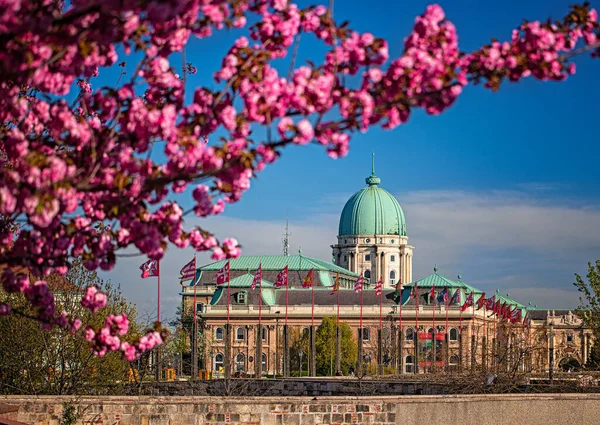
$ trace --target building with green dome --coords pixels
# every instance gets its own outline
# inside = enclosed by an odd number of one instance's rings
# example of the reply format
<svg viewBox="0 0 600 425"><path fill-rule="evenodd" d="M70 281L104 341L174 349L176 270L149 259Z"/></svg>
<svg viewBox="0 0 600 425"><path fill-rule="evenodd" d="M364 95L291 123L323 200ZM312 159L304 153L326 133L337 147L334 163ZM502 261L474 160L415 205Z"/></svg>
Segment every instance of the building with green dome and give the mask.
<svg viewBox="0 0 600 425"><path fill-rule="evenodd" d="M404 213L397 199L391 194L380 186L381 180L375 175L373 155L372 171L370 176L365 179L367 186L355 193L346 203L341 213L338 231L337 244L332 245L332 252L335 263L374 282L382 280L386 287L394 287L399 280L405 283L412 282L412 259L414 247L408 244L407 228Z"/></svg>
<svg viewBox="0 0 600 425"><path fill-rule="evenodd" d="M192 285L182 287L183 306L191 315L194 305L202 323L201 339L197 359L188 362L222 377L225 369L233 376L290 376L292 371L316 376L316 340L309 345L324 319L334 317L351 328L357 351L355 369L367 374L390 375L419 373L480 372L513 370L524 373L579 369L588 361L594 341L592 332L575 313L567 310L543 310L531 305L525 305L498 290L488 293L462 280L444 277L435 266L431 275L412 279L413 246L409 245L406 218L398 200L382 187L373 167L365 186L349 198L341 213L336 244L332 245L333 263L301 254L290 255L287 229L283 252L278 255L243 256L199 266ZM342 357L336 352L335 360L330 358L328 375L336 374ZM217 285L216 276L226 266L229 270L227 284ZM375 292L375 284L381 279L384 283L381 293ZM361 276L365 278L362 290L354 290ZM259 284L253 287L255 273L261 269ZM285 269L286 284L276 285ZM296 354L303 349L304 361Z"/></svg>

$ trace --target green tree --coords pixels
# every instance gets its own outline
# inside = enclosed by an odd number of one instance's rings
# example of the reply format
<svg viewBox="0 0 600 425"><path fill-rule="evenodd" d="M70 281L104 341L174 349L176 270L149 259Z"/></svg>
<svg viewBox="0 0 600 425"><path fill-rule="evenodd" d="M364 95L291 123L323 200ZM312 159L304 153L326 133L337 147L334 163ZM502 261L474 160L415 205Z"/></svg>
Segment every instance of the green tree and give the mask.
<svg viewBox="0 0 600 425"><path fill-rule="evenodd" d="M336 328L337 317L325 317L316 332L316 358L317 374L324 376L335 374ZM341 344L341 360L340 364L342 373L346 375L355 367L357 359L357 343L353 335L352 330L348 324L340 322Z"/></svg>
<svg viewBox="0 0 600 425"><path fill-rule="evenodd" d="M105 357L96 357L90 351L88 342L79 336L75 338L67 331L55 326L51 331L44 331L38 322L27 317L14 314L0 320L0 393L9 394L60 394L93 393L97 388L115 385L115 383L127 381L127 371L130 367L130 363L122 359L119 352L108 353ZM126 313L131 323L128 338L139 338L141 331L135 320L137 315L135 305L129 303L122 295L118 287L114 287L110 281L104 281L94 272L87 271L80 260L76 260L66 276L51 275L46 278L55 295L56 309L81 318L85 324L97 328L102 326L106 317L110 314ZM83 289L90 285L98 285L108 296L107 306L94 314L80 306L80 302ZM26 315L34 315L27 301L16 294L9 294L0 289L0 302L7 302Z"/></svg>
<svg viewBox="0 0 600 425"><path fill-rule="evenodd" d="M579 275L575 273L576 281L574 284L580 293L580 305L577 310L578 316L582 318L584 325L592 330L595 341L599 341L600 333L600 259L593 263L588 263L588 268L587 281ZM600 369L600 344L596 343L592 348L586 366L589 369L596 370Z"/></svg>

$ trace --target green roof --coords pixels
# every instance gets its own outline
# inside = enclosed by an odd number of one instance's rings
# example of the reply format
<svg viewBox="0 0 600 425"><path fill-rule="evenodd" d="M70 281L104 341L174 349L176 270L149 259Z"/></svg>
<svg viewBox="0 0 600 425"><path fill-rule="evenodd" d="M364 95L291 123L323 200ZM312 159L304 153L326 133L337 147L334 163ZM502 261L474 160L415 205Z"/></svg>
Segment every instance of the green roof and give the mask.
<svg viewBox="0 0 600 425"><path fill-rule="evenodd" d="M230 283L230 287L235 288L250 288L252 284L254 278L254 274L245 274L232 279L231 279ZM270 288L275 286L272 283L262 278L262 288Z"/></svg>
<svg viewBox="0 0 600 425"><path fill-rule="evenodd" d="M218 271L230 260L231 270L242 270L254 272L262 262L262 270L278 271L282 269L286 266L291 270L309 271L311 268L318 272L330 272L335 273L339 272L348 276L358 277L359 275L332 263L300 255L292 255L288 256L280 255L264 255L260 256L242 256L238 258L229 260L222 260L200 267L200 271Z"/></svg>
<svg viewBox="0 0 600 425"><path fill-rule="evenodd" d="M367 187L355 193L347 202L344 207L340 218L339 227L339 235L397 235L406 236L406 224L404 214L398 202L394 196L385 190L379 187L380 179L375 176L373 168L372 175L366 179Z"/></svg>

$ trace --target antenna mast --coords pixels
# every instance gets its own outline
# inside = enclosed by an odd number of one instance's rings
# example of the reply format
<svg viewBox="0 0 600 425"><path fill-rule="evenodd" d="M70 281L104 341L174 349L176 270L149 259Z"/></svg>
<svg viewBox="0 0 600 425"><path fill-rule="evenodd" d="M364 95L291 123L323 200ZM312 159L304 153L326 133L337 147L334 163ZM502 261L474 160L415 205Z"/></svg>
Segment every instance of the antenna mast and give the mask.
<svg viewBox="0 0 600 425"><path fill-rule="evenodd" d="M285 232L283 240L283 255L285 256L289 256L290 241L290 237L291 235L289 232L289 225L287 215L286 218L286 223Z"/></svg>

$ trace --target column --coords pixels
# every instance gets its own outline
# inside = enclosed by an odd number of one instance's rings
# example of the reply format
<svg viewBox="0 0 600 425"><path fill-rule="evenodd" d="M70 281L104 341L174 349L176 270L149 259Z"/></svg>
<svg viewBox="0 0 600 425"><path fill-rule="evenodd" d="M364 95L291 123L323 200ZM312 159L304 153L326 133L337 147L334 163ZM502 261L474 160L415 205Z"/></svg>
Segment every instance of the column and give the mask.
<svg viewBox="0 0 600 425"><path fill-rule="evenodd" d="M262 378L262 324L256 325L255 342L255 378Z"/></svg>
<svg viewBox="0 0 600 425"><path fill-rule="evenodd" d="M283 368L284 368L283 372L283 376L287 379L290 375L290 363L289 340L289 325L284 325L283 344Z"/></svg>

